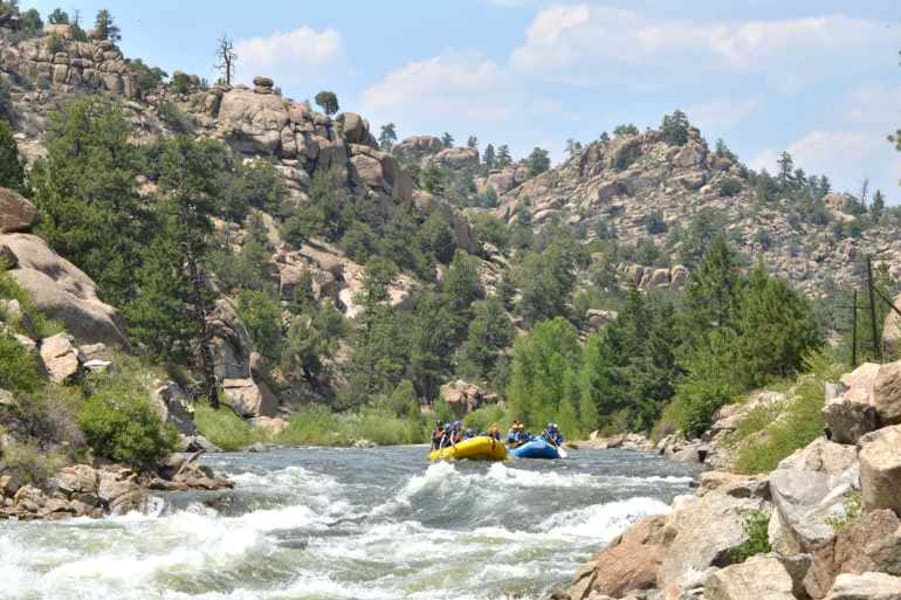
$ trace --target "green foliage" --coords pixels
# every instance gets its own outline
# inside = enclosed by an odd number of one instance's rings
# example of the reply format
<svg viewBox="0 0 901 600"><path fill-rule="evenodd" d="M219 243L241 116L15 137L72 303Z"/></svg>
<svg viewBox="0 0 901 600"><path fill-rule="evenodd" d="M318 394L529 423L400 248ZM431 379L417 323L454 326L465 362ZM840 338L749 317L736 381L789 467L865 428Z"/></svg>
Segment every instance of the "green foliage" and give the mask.
<svg viewBox="0 0 901 600"><path fill-rule="evenodd" d="M108 40L114 43L121 41L121 34L120 29L115 23L113 18L107 9L102 9L97 12L93 34L94 39L103 40Z"/></svg>
<svg viewBox="0 0 901 600"><path fill-rule="evenodd" d="M168 100L164 100L159 106L158 111L158 115L162 121L172 129L176 134L186 134L193 132L193 124L188 116L178 108L176 104Z"/></svg>
<svg viewBox="0 0 901 600"><path fill-rule="evenodd" d="M4 79L0 79L0 119L5 121L12 122L15 116L15 107L11 95L10 84Z"/></svg>
<svg viewBox="0 0 901 600"><path fill-rule="evenodd" d="M48 22L51 24L69 24L70 22L68 13L60 8L56 8L48 15Z"/></svg>
<svg viewBox="0 0 901 600"><path fill-rule="evenodd" d="M634 138L616 146L616 148L612 155L608 159L608 165L613 169L620 171L624 170L634 163L638 159L641 154L641 147L638 138Z"/></svg>
<svg viewBox="0 0 901 600"><path fill-rule="evenodd" d="M41 375L35 355L27 350L13 337L5 333L0 333L0 388L16 392L32 392L39 388L42 383Z"/></svg>
<svg viewBox="0 0 901 600"><path fill-rule="evenodd" d="M134 75L138 94L143 97L160 87L168 75L165 71L158 67L152 67L146 64L140 59L135 59L130 64L131 71Z"/></svg>
<svg viewBox="0 0 901 600"><path fill-rule="evenodd" d="M595 424L581 421L592 415L578 415L579 400L576 380L581 361L581 352L576 329L562 317L538 323L528 336L517 339L514 345L512 375L507 394L511 416L520 419L532 428L540 430L550 421L556 421L567 436L575 436L590 429Z"/></svg>
<svg viewBox="0 0 901 600"><path fill-rule="evenodd" d="M276 362L280 359L283 344L281 323L282 311L281 306L277 298L265 291L253 290L244 290L239 295L237 301L237 311L241 321L247 329L255 349L271 361Z"/></svg>
<svg viewBox="0 0 901 600"><path fill-rule="evenodd" d="M447 265L453 259L456 248L456 244L452 228L442 216L436 211L424 222L417 232L417 236L422 252Z"/></svg>
<svg viewBox="0 0 901 600"><path fill-rule="evenodd" d="M44 25L38 10L33 8L27 10L20 15L20 29L27 35L32 36L38 34L42 31Z"/></svg>
<svg viewBox="0 0 901 600"><path fill-rule="evenodd" d="M88 443L98 455L143 469L151 468L174 450L177 440L177 433L171 425L163 423L145 394L139 391L107 390L90 395L84 402L79 412L79 421Z"/></svg>
<svg viewBox="0 0 901 600"><path fill-rule="evenodd" d="M863 501L861 492L857 491L851 491L843 498L842 505L843 510L840 516L826 518L827 523L835 530L837 531L847 526L857 520L861 513L863 508Z"/></svg>
<svg viewBox="0 0 901 600"><path fill-rule="evenodd" d="M45 485L48 481L66 462L65 457L57 452L48 452L35 444L27 442L23 443L11 442L3 449L2 458L5 466L4 474L11 475L15 481L25 484L40 486Z"/></svg>
<svg viewBox="0 0 901 600"><path fill-rule="evenodd" d="M74 99L64 110L50 114L45 140L47 158L38 162L30 174L38 215L37 231L61 254L76 264L99 284L102 296L116 305L124 305L136 295L134 274L139 265L142 247L152 237L146 208L137 192L135 178L138 168L138 157L135 146L130 143L131 128L120 108L101 98L97 96Z"/></svg>
<svg viewBox="0 0 901 600"><path fill-rule="evenodd" d="M465 426L472 429L478 434L486 431L495 423L500 425L503 430L507 429L511 421L507 412L502 406L495 404L491 404L475 410L465 416L464 420Z"/></svg>
<svg viewBox="0 0 901 600"><path fill-rule="evenodd" d="M749 512L745 517L743 526L747 537L742 543L730 551L730 557L734 563L740 563L755 555L769 553L771 550L768 534L768 527L770 519L770 513L763 510L755 510Z"/></svg>
<svg viewBox="0 0 901 600"><path fill-rule="evenodd" d="M255 427L237 415L229 408L214 409L204 404L200 404L195 407L194 420L201 434L221 449L227 451L237 451L258 442L270 442L270 437L265 429Z"/></svg>
<svg viewBox="0 0 901 600"><path fill-rule="evenodd" d="M291 445L310 445L349 446L358 441L365 440L380 445L408 444L419 443L428 438L428 427L424 418L399 418L381 411L368 409L350 413L338 414L330 411L324 407L311 407L292 416L286 429L275 439L280 443Z"/></svg>
<svg viewBox="0 0 901 600"><path fill-rule="evenodd" d="M619 424L631 430L649 430L665 404L673 395L673 385L679 373L674 354L676 337L672 327L674 308L671 302L660 296L644 296L633 290L615 322L587 339L579 382L583 411L594 410L594 414L604 417L618 415Z"/></svg>
<svg viewBox="0 0 901 600"><path fill-rule="evenodd" d="M397 140L397 135L394 123L387 123L381 127L379 138L379 146L383 151L390 152L394 144Z"/></svg>
<svg viewBox="0 0 901 600"><path fill-rule="evenodd" d="M526 164L528 175L529 177L533 177L545 172L550 168L550 160L548 151L539 147L535 147L526 160Z"/></svg>
<svg viewBox="0 0 901 600"><path fill-rule="evenodd" d="M340 109L338 100L336 95L333 91L323 90L318 92L314 98L316 104L321 107L325 114L330 116L336 114Z"/></svg>
<svg viewBox="0 0 901 600"><path fill-rule="evenodd" d="M741 179L733 176L729 176L721 178L717 184L717 190L720 196L733 197L738 195L742 191L743 187Z"/></svg>
<svg viewBox="0 0 901 600"><path fill-rule="evenodd" d="M659 211L654 211L646 216L644 220L644 225L647 232L652 235L663 233L667 232L667 225L662 213Z"/></svg>
<svg viewBox="0 0 901 600"><path fill-rule="evenodd" d="M558 240L542 251L535 250L526 254L514 275L516 282L522 293L522 299L518 308L528 324L568 314L567 304L575 282L574 268L580 258L581 249L577 247L570 241Z"/></svg>
<svg viewBox="0 0 901 600"><path fill-rule="evenodd" d="M193 77L181 71L176 71L173 75L171 81L171 87L174 92L178 94L188 94L195 86Z"/></svg>
<svg viewBox="0 0 901 600"><path fill-rule="evenodd" d="M683 145L687 143L691 126L685 113L677 109L670 115L664 115L660 130L662 136L665 141L674 145Z"/></svg>
<svg viewBox="0 0 901 600"><path fill-rule="evenodd" d="M822 435L824 424L822 412L823 402L823 387L826 381L835 381L843 369L835 364L832 356L824 352L807 355L804 366L807 373L799 378L798 382L789 393L789 399L782 411L779 419L759 430L764 435L749 435L743 440L737 441L736 471L743 473L763 473L775 469L779 462L797 450L804 447ZM751 430L750 426L740 425L740 429L744 427Z"/></svg>
<svg viewBox="0 0 901 600"><path fill-rule="evenodd" d="M459 350L460 371L467 377L479 380L489 380L494 379L500 351L511 344L516 332L499 298L494 297L474 303L474 318L469 322L467 336Z"/></svg>
<svg viewBox="0 0 901 600"><path fill-rule="evenodd" d="M29 294L17 284L14 279L5 273L5 265L2 258L0 258L0 299L15 300L19 303L23 318L17 318L13 315L5 314L0 308L0 320L6 321L13 333L19 333L34 338L46 338L63 331L63 327L58 323L48 318L38 310Z"/></svg>
<svg viewBox="0 0 901 600"><path fill-rule="evenodd" d="M503 221L491 213L485 212L479 212L471 215L470 219L474 228L476 235L479 240L488 242L500 249L506 249L510 239L510 235L506 225Z"/></svg>
<svg viewBox="0 0 901 600"><path fill-rule="evenodd" d="M630 123L631 124L621 124L615 127L613 131L614 135L618 137L623 136L638 135L639 131L635 125Z"/></svg>

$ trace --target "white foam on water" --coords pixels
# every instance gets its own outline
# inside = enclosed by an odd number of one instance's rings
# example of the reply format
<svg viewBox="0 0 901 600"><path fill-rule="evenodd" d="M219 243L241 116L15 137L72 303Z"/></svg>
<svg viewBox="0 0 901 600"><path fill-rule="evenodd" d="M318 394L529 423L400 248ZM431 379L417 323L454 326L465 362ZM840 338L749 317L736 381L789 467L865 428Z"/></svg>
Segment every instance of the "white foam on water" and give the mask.
<svg viewBox="0 0 901 600"><path fill-rule="evenodd" d="M590 538L606 542L618 535L633 523L642 518L671 512L670 506L657 499L645 497L636 497L627 499L570 510L552 515L541 522L537 529L554 536Z"/></svg>

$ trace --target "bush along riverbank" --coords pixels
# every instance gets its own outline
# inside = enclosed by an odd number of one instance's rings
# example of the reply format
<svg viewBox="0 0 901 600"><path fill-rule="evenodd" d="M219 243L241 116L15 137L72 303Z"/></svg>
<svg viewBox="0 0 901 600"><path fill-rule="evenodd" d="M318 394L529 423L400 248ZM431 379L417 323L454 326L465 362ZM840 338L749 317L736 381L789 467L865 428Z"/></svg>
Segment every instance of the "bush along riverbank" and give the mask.
<svg viewBox="0 0 901 600"><path fill-rule="evenodd" d="M840 377L823 363L811 363L811 372L779 391L756 392L745 403L722 408L701 440L686 442L670 437L660 440L658 450L689 460L711 461L720 469L703 472L695 495L676 497L669 512L636 522L577 572L570 587L553 595L556 600L581 600L589 598L738 599L750 598L850 600L860 598L901 598L901 572L896 559L901 550L901 362L880 365L866 364Z"/></svg>

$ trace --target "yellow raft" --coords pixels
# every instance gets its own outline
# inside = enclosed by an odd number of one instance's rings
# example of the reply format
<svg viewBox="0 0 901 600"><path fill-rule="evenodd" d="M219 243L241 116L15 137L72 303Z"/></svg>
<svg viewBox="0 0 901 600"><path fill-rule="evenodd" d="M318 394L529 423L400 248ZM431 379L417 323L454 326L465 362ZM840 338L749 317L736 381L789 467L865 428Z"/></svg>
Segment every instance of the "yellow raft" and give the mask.
<svg viewBox="0 0 901 600"><path fill-rule="evenodd" d="M433 450L429 455L429 461L444 460L459 460L463 459L501 461L507 459L507 449L503 443L487 436L479 436L462 441L454 446L446 447L440 450Z"/></svg>

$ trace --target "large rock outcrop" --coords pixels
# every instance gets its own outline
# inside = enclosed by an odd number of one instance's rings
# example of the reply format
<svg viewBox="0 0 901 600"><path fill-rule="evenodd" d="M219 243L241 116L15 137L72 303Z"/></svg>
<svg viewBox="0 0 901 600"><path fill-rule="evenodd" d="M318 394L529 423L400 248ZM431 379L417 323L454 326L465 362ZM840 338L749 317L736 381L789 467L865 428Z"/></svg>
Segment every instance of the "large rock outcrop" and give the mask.
<svg viewBox="0 0 901 600"><path fill-rule="evenodd" d="M770 490L775 507L770 524L770 543L776 551L788 556L802 552L813 551L834 538L835 532L830 520L843 515L843 497L856 487L859 476L856 447L838 444L824 439L819 439L783 460L770 475Z"/></svg>
<svg viewBox="0 0 901 600"><path fill-rule="evenodd" d="M34 220L36 214L36 210L33 204L15 191L4 188L0 188L0 234L26 231L30 227Z"/></svg>
<svg viewBox="0 0 901 600"><path fill-rule="evenodd" d="M792 577L780 561L776 557L758 556L740 564L730 566L715 572L707 579L704 588L705 600L795 600Z"/></svg>
<svg viewBox="0 0 901 600"><path fill-rule="evenodd" d="M866 436L860 440L860 480L864 507L871 510L890 509L901 516L901 424L881 429Z"/></svg>
<svg viewBox="0 0 901 600"><path fill-rule="evenodd" d="M132 69L116 45L108 40L74 41L68 39L70 33L67 26L57 26L50 36L26 40L20 43L0 45L0 69L7 72L13 72L32 80L39 88L43 85L62 87L68 89L104 90L131 99L138 94ZM53 40L58 40L59 47L53 48Z"/></svg>
<svg viewBox="0 0 901 600"><path fill-rule="evenodd" d="M101 342L122 347L128 347L122 320L117 310L97 298L96 285L84 272L49 248L44 240L35 235L20 233L0 235L0 255L5 253L14 258L15 266L7 273L32 297L38 310L63 324L69 332L79 339L90 343Z"/></svg>

